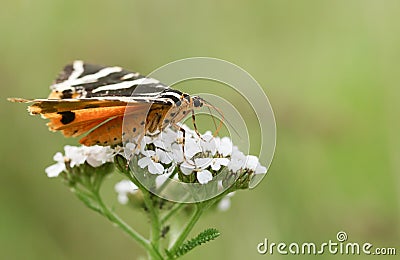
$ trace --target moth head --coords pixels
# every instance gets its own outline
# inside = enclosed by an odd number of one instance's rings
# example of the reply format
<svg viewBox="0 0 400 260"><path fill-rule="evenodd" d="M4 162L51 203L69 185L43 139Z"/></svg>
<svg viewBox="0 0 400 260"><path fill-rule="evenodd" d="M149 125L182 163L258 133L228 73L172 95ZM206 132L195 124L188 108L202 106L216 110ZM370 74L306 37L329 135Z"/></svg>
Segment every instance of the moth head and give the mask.
<svg viewBox="0 0 400 260"><path fill-rule="evenodd" d="M194 96L190 99L192 99L191 102L193 106L193 107L198 108L202 107L205 103L205 102L201 97L197 96Z"/></svg>
<svg viewBox="0 0 400 260"><path fill-rule="evenodd" d="M199 108L203 106L206 102L201 97L197 96L191 96L185 93L183 93L180 99L177 103L174 104L177 106L181 106L183 103L187 109Z"/></svg>

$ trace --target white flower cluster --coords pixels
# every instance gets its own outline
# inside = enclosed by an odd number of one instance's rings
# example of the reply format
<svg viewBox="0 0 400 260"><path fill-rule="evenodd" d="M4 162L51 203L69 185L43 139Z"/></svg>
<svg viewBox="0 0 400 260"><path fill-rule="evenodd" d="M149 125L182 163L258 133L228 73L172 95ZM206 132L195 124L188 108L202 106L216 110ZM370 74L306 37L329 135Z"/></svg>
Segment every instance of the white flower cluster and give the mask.
<svg viewBox="0 0 400 260"><path fill-rule="evenodd" d="M199 136L196 132L190 129L186 125L181 126L185 131L185 139L182 131L174 131L168 128L158 135L154 137L146 136L140 140L140 150L135 143L128 143L125 147L125 155L128 160L134 154L139 155L138 165L142 168L146 168L152 174L165 174L172 173L178 166L183 174L188 175L195 173L197 180L200 184L205 184L213 179L212 171L216 172L226 167L233 172L237 172L241 170L247 170L257 174L265 174L267 169L260 164L257 156L248 155L244 155L232 142L230 138L226 137L221 138L217 137L213 137L212 133L208 131L203 135Z"/></svg>
<svg viewBox="0 0 400 260"><path fill-rule="evenodd" d="M266 167L262 166L256 156L248 155L244 155L232 142L230 138L226 137L221 138L213 136L209 131L200 136L194 131L185 126L185 125L180 126L185 130L185 135L180 131L174 131L168 128L158 135L153 137L145 136L141 139L139 147L134 143L127 143L122 152L128 161L135 155L139 156L138 166L143 169L147 168L149 173L164 176L171 173L178 168L182 174L187 175L195 174L198 183L205 184L213 179L213 173L217 173L225 167L230 171L234 173L244 170L256 174L262 174L266 173ZM107 146L94 146L88 147L84 146L76 147L68 145L64 147L65 155L59 152L55 154L54 159L57 163L49 167L45 170L49 177L57 177L61 172L66 170L66 161L71 168L86 163L94 167L98 167L107 162L112 162L115 154L121 154L121 146L113 149Z"/></svg>
<svg viewBox="0 0 400 260"><path fill-rule="evenodd" d="M60 152L56 153L53 158L57 163L45 169L48 177L56 177L62 172L67 170L67 166L72 168L86 163L93 167L98 167L108 162L112 162L116 154L123 155L129 162L135 155L137 158L137 164L139 168L146 169L149 173L157 175L156 182L157 187L161 186L170 176L170 174L177 170L182 174L187 176L193 174L199 184L205 184L209 182L224 169L228 169L232 173L266 174L266 167L262 166L256 156L248 155L244 155L232 142L230 138L226 137L221 138L213 136L211 132L207 132L201 136L183 124L181 127L185 130L185 135L180 131L174 131L168 128L158 135L153 137L145 136L141 139L139 147L136 143L127 143L124 147L94 146L89 147L83 146L77 147L68 145L64 147L64 155ZM115 190L118 194L118 201L122 204L128 203L130 194L134 194L138 191L138 187L129 180L124 180L116 184ZM230 193L219 202L218 207L221 211L227 210L230 206L230 198L234 193ZM222 181L218 180L218 185L222 186ZM179 178L176 174L173 178Z"/></svg>
<svg viewBox="0 0 400 260"><path fill-rule="evenodd" d="M98 167L108 162L112 162L115 150L109 147L97 146L89 146L91 147L83 146L78 147L66 145L64 148L65 156L60 152L56 153L53 158L57 163L46 168L45 171L48 177L57 177L61 172L66 171L66 163L68 163L71 168L85 163L86 162L93 167Z"/></svg>

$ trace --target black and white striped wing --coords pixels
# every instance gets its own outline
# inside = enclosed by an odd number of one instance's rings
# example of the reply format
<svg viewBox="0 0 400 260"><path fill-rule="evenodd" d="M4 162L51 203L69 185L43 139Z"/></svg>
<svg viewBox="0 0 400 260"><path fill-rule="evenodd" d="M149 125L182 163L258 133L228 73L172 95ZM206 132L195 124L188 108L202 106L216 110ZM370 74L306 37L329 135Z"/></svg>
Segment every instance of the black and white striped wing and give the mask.
<svg viewBox="0 0 400 260"><path fill-rule="evenodd" d="M170 88L157 80L152 78L148 78L137 73L129 71L117 66L111 67L104 66L85 63L83 61L77 60L71 64L66 65L55 81L50 87L52 91L49 97L51 99L91 98L110 97L136 97L140 99L155 99L160 93Z"/></svg>

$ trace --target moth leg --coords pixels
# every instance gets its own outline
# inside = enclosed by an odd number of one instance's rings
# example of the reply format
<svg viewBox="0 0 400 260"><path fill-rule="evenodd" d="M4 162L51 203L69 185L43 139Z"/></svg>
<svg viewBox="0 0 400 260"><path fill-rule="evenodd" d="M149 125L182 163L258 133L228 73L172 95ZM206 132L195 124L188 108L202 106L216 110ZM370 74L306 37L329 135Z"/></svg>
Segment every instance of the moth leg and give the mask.
<svg viewBox="0 0 400 260"><path fill-rule="evenodd" d="M199 132L198 131L196 123L195 113L194 110L191 110L192 114L192 121L194 128L194 130L197 135L202 141L206 142Z"/></svg>
<svg viewBox="0 0 400 260"><path fill-rule="evenodd" d="M182 147L183 157L184 161L190 164L190 165L194 165L188 160L187 159L185 153L185 149L184 144L185 146L186 133L185 129L178 125L179 124L174 123L170 125L172 126L172 127L181 132L182 132L183 135L182 140L183 138L182 143Z"/></svg>
<svg viewBox="0 0 400 260"><path fill-rule="evenodd" d="M182 147L183 157L184 161L191 165L195 166L196 165L192 163L186 158L185 151L185 145L186 133L185 129L180 126L176 124L172 125L176 128L178 128L178 130L182 132L183 136Z"/></svg>
<svg viewBox="0 0 400 260"><path fill-rule="evenodd" d="M130 165L132 159L138 150L139 152L141 148L141 142L144 137L144 134L140 134L139 136L138 134L137 140L133 142L136 144L136 145L133 151L131 152L133 152L130 156L130 157L126 159L126 164L125 166L127 171L129 169L129 165Z"/></svg>
<svg viewBox="0 0 400 260"><path fill-rule="evenodd" d="M136 142L136 148L134 149L139 150L141 149L141 142L144 137L144 134L141 134L138 138Z"/></svg>
<svg viewBox="0 0 400 260"><path fill-rule="evenodd" d="M183 135L182 145L183 157L185 161L188 161L185 154L185 144L186 132L183 128L179 126L179 131L181 131Z"/></svg>

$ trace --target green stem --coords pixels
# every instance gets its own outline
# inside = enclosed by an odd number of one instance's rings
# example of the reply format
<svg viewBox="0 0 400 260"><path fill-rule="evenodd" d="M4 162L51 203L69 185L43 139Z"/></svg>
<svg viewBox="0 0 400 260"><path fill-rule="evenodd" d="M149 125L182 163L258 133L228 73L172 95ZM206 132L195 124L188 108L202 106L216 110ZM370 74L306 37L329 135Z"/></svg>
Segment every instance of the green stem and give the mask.
<svg viewBox="0 0 400 260"><path fill-rule="evenodd" d="M177 171L173 171L175 172L171 173L167 180L157 189L157 193L160 194L161 194L162 191L168 186L172 179L177 173Z"/></svg>
<svg viewBox="0 0 400 260"><path fill-rule="evenodd" d="M184 203L177 203L169 210L168 214L163 217L161 221L161 224L165 224L169 219L171 217L177 212L184 206L187 204Z"/></svg>
<svg viewBox="0 0 400 260"><path fill-rule="evenodd" d="M154 201L151 197L151 193L146 190L142 190L144 197L143 195L145 205L148 210L150 216L151 226L151 234L150 238L152 246L156 249L155 250L159 251L160 244L161 228L161 221L160 223L158 208L154 205Z"/></svg>
<svg viewBox="0 0 400 260"><path fill-rule="evenodd" d="M144 247L152 258L153 259L163 259L159 252L155 250L154 249L147 239L146 239L138 233L133 229L126 223L110 210L108 208L103 201L101 197L97 191L94 195L98 203L103 215L129 235L137 242L143 247Z"/></svg>
<svg viewBox="0 0 400 260"><path fill-rule="evenodd" d="M100 188L105 176L105 173L102 172L97 175L92 185L94 192L98 193L100 189Z"/></svg>
<svg viewBox="0 0 400 260"><path fill-rule="evenodd" d="M204 211L205 208L208 208L201 203L197 204L196 203L196 208L194 213L185 227L174 243L169 250L172 255L176 255L175 254L177 250L182 244L185 240Z"/></svg>
<svg viewBox="0 0 400 260"><path fill-rule="evenodd" d="M143 195L143 199L150 216L151 226L150 242L153 249L157 252L159 252L160 245L161 227L161 222L159 216L158 208L154 205L154 202L152 198L152 194L143 185L133 177L133 173L131 173L127 175L132 182L142 191Z"/></svg>
<svg viewBox="0 0 400 260"><path fill-rule="evenodd" d="M101 211L98 206L97 203L93 203L93 202L95 199L93 195L86 192L76 187L75 188L71 188L71 191L89 208L99 213L101 213Z"/></svg>

